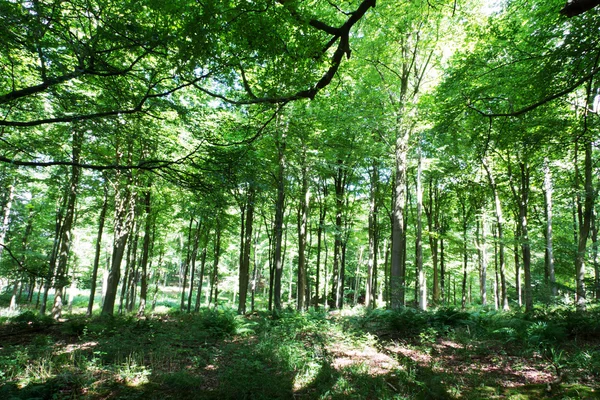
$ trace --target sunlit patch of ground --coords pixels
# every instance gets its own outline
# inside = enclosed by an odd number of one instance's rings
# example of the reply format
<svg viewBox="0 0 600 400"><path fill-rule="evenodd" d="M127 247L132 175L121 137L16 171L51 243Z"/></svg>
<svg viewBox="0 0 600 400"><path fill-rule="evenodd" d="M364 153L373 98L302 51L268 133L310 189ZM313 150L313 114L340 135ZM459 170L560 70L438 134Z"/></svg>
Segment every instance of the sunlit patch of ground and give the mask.
<svg viewBox="0 0 600 400"><path fill-rule="evenodd" d="M389 373L400 367L399 362L388 355L379 351L375 347L368 345L357 347L353 347L345 343L334 343L326 347L328 352L332 355L333 360L332 365L337 371L355 364L361 364L367 367L371 375L384 375Z"/></svg>
<svg viewBox="0 0 600 400"><path fill-rule="evenodd" d="M465 377L474 376L483 376L486 381L495 381L500 386L508 388L534 384L547 384L552 382L556 379L549 364L538 357L530 358L495 354L491 352L487 354L479 355L470 351L465 351L462 345L447 339L443 339L431 344L427 351L404 343L388 342L383 347L383 351L396 356L400 361L407 360L421 367L430 369L436 373L457 374Z"/></svg>

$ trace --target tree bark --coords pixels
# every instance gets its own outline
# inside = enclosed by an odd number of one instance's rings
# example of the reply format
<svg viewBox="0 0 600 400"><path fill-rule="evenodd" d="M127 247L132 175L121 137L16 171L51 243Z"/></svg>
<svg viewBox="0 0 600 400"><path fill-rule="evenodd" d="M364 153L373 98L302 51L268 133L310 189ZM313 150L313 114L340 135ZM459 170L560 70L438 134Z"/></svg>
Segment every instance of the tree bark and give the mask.
<svg viewBox="0 0 600 400"><path fill-rule="evenodd" d="M96 240L94 261L91 280L90 295L88 303L87 316L91 316L93 310L94 300L97 284L97 278L101 251L102 239L108 206L108 187L106 181L103 186L104 188L104 197L98 223L98 231Z"/></svg>
<svg viewBox="0 0 600 400"><path fill-rule="evenodd" d="M379 235L378 219L379 211L378 203L379 191L379 167L377 161L373 160L370 173L370 188L369 205L368 228L369 237L368 240L368 265L365 302L366 307L371 308L376 308L376 284L378 257Z"/></svg>
<svg viewBox="0 0 600 400"><path fill-rule="evenodd" d="M391 308L398 309L405 304L405 269L406 265L405 254L405 243L406 239L405 222L405 210L407 198L406 188L407 180L406 176L407 172L407 157L409 136L409 132L407 129L397 135L395 146L395 179L393 208L392 239L391 265L390 276L390 286Z"/></svg>
<svg viewBox="0 0 600 400"><path fill-rule="evenodd" d="M6 202L3 208L3 214L2 225L0 228L0 244L4 244L9 227L10 221L10 216L12 208L12 204L14 197L14 191L15 187L14 182L10 184ZM0 259L4 250L4 246L0 246Z"/></svg>
<svg viewBox="0 0 600 400"><path fill-rule="evenodd" d="M326 199L327 197L327 182L322 182L320 193L322 192L322 196L319 202L319 223L317 229L317 248L316 271L316 299L315 306L319 306L320 292L320 277L322 241L324 226L325 228L325 219L327 211ZM326 294L323 298L323 306L325 307L327 303L327 298Z"/></svg>
<svg viewBox="0 0 600 400"><path fill-rule="evenodd" d="M121 264L123 259L128 238L133 225L134 213L134 200L131 191L131 187L133 183L133 179L131 171L125 171L125 181L121 183L123 173L119 171L116 177L117 186L115 189L115 207L114 230L113 248L110 267L106 289L106 293L104 303L102 309L102 314L109 315L113 315L117 292L121 274ZM128 151L128 161L131 162L132 144L129 142ZM121 155L120 150L117 145L117 156L116 165L120 164Z"/></svg>
<svg viewBox="0 0 600 400"><path fill-rule="evenodd" d="M142 252L140 264L141 272L140 281L140 301L137 313L138 317L144 315L147 301L148 283L148 265L151 241L154 237L152 230L152 223L151 188L151 184L149 179L144 196L145 223L144 232L144 239L142 247Z"/></svg>
<svg viewBox="0 0 600 400"><path fill-rule="evenodd" d="M251 253L254 215L255 189L253 184L249 184L246 197L245 207L246 213L242 231L244 235L243 237L242 258L240 263L239 276L239 295L238 314L245 314L249 281L250 257Z"/></svg>
<svg viewBox="0 0 600 400"><path fill-rule="evenodd" d="M334 240L333 278L332 293L335 303L335 308L341 309L343 305L344 284L343 283L344 278L343 251L343 247L344 243L343 236L344 227L343 222L344 203L345 197L346 179L347 175L342 160L338 159L336 165L336 172L334 176L335 202L335 208L336 214L335 218L336 230Z"/></svg>
<svg viewBox="0 0 600 400"><path fill-rule="evenodd" d="M436 183L434 187L434 179L433 177L429 179L428 192L428 204L424 207L428 225L429 233L428 237L431 253L433 271L433 304L439 304L440 300L440 286L439 273L438 246L440 229L439 224L439 190Z"/></svg>
<svg viewBox="0 0 600 400"><path fill-rule="evenodd" d="M202 217L197 222L195 231L194 236L194 242L191 257L191 270L190 285L188 297L187 302L187 312L190 313L191 309L192 299L194 291L194 283L196 268L196 264L200 238L202 227Z"/></svg>
<svg viewBox="0 0 600 400"><path fill-rule="evenodd" d="M282 310L281 294L283 269L282 250L283 230L285 199L285 185L284 176L286 160L285 155L286 144L285 133L281 133L276 143L278 155L278 167L276 179L277 193L275 208L274 239L274 280L273 289L274 307L276 311Z"/></svg>
<svg viewBox="0 0 600 400"><path fill-rule="evenodd" d="M592 142L590 138L585 138L584 149L585 154L584 167L584 201L582 202L578 193L578 208L579 232L577 245L576 266L576 292L577 296L576 305L578 311L585 311L586 307L586 292L584 280L586 271L585 264L585 257L587 242L589 236L593 211L594 193L592 171ZM578 174L577 167L576 168L576 174Z"/></svg>
<svg viewBox="0 0 600 400"><path fill-rule="evenodd" d="M521 238L521 246L523 258L523 264L525 292L525 311L529 313L533 311L533 294L531 270L531 253L528 232L528 210L529 190L530 172L529 167L523 160L520 164L521 176L519 212L520 216Z"/></svg>
<svg viewBox="0 0 600 400"><path fill-rule="evenodd" d="M83 142L83 131L74 131L72 139L72 157L73 165L71 169L71 176L67 198L67 203L65 211L65 216L62 227L59 253L54 285L55 293L54 303L52 311L52 317L56 319L60 318L62 313L64 289L67 283L66 272L67 274L67 263L72 240L72 227L74 219L77 194L81 171L81 167L77 166L80 161L81 150Z"/></svg>
<svg viewBox="0 0 600 400"><path fill-rule="evenodd" d="M215 224L215 235L214 246L213 267L211 281L211 295L214 296L214 306L217 307L218 305L218 282L219 284L218 275L218 269L221 250L221 236L222 230L220 224L220 219L218 215Z"/></svg>
<svg viewBox="0 0 600 400"><path fill-rule="evenodd" d="M422 219L423 199L422 176L422 158L420 145L418 151L417 168L416 191L417 208L416 225L416 239L415 248L416 254L415 259L417 275L417 282L418 286L417 295L417 303L420 310L427 310L427 294L426 275L424 270L423 261L422 236Z"/></svg>
<svg viewBox="0 0 600 400"><path fill-rule="evenodd" d="M477 236L480 271L479 278L480 276L480 294L482 306L487 306L487 273L488 259L486 237L486 231L485 214L482 208L481 217L477 225Z"/></svg>
<svg viewBox="0 0 600 400"><path fill-rule="evenodd" d="M300 203L298 211L298 255L297 298L297 309L302 312L308 307L310 299L307 295L307 277L306 254L308 215L310 200L310 193L308 183L308 170L306 156L306 149L303 147L301 158L301 184Z"/></svg>
<svg viewBox="0 0 600 400"><path fill-rule="evenodd" d="M598 240L598 231L597 214L594 210L592 217L591 231L592 245L592 262L594 270L594 285L595 297L597 300L600 299L600 264L598 258L599 249Z"/></svg>
<svg viewBox="0 0 600 400"><path fill-rule="evenodd" d="M552 177L547 157L544 161L544 201L546 221L545 238L546 242L545 255L545 259L546 269L549 281L548 284L550 285L552 296L557 296L558 292L556 284L553 245L553 229L552 224L553 212L552 193L553 195Z"/></svg>
<svg viewBox="0 0 600 400"><path fill-rule="evenodd" d="M493 194L494 199L497 233L496 237L498 245L499 270L501 287L501 299L502 309L505 311L509 310L505 269L505 255L504 244L503 227L504 221L501 202L498 189L493 175L486 158L482 158L482 163L486 172Z"/></svg>

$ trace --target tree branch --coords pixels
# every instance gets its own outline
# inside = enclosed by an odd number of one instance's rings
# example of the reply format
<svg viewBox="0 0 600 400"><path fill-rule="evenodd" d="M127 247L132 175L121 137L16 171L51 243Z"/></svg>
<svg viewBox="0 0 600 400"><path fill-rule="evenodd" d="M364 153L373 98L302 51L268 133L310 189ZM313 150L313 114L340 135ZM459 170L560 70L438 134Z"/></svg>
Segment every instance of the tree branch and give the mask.
<svg viewBox="0 0 600 400"><path fill-rule="evenodd" d="M537 102L513 112L503 113L487 113L478 109L471 103L467 105L469 108L486 117L514 117L519 116L531 111L556 99L566 95L576 90L580 86L596 75L600 71L600 67L595 67L590 73L584 76L568 87L563 90L545 97Z"/></svg>
<svg viewBox="0 0 600 400"><path fill-rule="evenodd" d="M584 13L599 5L600 4L600 0L569 0L564 7L560 10L560 14L564 15L570 18Z"/></svg>

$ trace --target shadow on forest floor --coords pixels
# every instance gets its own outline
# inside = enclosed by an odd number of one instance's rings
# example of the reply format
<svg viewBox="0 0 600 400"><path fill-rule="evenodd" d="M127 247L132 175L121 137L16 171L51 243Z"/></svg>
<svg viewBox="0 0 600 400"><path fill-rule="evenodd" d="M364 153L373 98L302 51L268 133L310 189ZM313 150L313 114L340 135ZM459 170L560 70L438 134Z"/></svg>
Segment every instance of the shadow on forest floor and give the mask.
<svg viewBox="0 0 600 400"><path fill-rule="evenodd" d="M388 330L368 329L362 321L322 313L304 314L287 313L276 317L256 315L241 317L222 311L206 310L198 315L174 314L137 319L133 317L93 318L74 317L66 322L55 323L32 316L0 327L0 399L353 399L558 398L599 398L597 383L582 376L571 376L559 384L552 384L557 379L550 362L535 354L517 354L493 341L473 340L469 342L450 337L417 336L414 340L401 340Z"/></svg>

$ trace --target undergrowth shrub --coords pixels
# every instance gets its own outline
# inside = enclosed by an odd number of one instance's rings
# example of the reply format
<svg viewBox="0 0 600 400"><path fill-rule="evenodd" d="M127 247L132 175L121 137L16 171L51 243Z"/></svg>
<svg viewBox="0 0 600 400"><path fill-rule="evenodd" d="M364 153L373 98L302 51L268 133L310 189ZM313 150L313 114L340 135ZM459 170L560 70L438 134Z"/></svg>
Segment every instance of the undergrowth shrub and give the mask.
<svg viewBox="0 0 600 400"><path fill-rule="evenodd" d="M236 315L233 311L229 310L207 309L203 309L195 319L197 326L201 329L209 331L218 337L226 336L235 334L236 330Z"/></svg>

